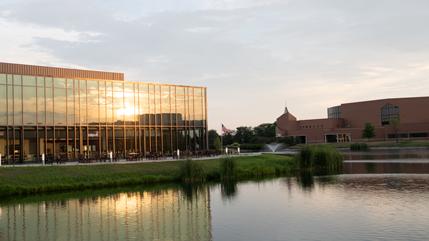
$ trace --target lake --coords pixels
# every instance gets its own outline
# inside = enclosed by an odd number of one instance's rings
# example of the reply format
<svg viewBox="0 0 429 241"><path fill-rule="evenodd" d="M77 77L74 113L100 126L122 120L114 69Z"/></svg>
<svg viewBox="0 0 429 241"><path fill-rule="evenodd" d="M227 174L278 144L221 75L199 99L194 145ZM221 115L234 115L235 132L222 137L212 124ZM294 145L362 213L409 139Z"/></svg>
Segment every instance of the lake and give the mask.
<svg viewBox="0 0 429 241"><path fill-rule="evenodd" d="M225 240L229 241L276 240L429 240L429 174L412 174L417 170L421 170L422 166L427 170L429 164L414 163L421 166L388 168L389 163L350 163L357 166L348 167L346 162L344 171L349 174L323 177L314 177L310 175L300 175L296 177L223 184L212 184L197 186L165 185L141 188L137 187L121 189L91 191L9 199L0 201L0 240L27 240L31 241L68 240Z"/></svg>

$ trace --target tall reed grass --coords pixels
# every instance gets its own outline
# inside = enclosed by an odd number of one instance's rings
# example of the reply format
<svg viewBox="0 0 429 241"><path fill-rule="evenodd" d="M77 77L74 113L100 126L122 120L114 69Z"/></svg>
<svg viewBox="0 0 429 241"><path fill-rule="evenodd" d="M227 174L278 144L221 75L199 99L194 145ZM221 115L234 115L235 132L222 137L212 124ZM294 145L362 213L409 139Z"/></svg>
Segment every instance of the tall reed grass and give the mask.
<svg viewBox="0 0 429 241"><path fill-rule="evenodd" d="M237 170L237 165L235 160L231 158L225 158L220 161L220 171L221 179L224 180L229 180L234 179L236 178Z"/></svg>
<svg viewBox="0 0 429 241"><path fill-rule="evenodd" d="M183 182L188 183L194 183L203 182L205 181L207 176L205 172L203 167L198 162L190 160L185 160L182 164L180 170L180 176Z"/></svg>
<svg viewBox="0 0 429 241"><path fill-rule="evenodd" d="M342 170L342 165L343 157L339 151L333 147L328 145L310 146L308 145L303 148L300 151L296 156L297 166L300 170L312 170L319 171L338 172Z"/></svg>

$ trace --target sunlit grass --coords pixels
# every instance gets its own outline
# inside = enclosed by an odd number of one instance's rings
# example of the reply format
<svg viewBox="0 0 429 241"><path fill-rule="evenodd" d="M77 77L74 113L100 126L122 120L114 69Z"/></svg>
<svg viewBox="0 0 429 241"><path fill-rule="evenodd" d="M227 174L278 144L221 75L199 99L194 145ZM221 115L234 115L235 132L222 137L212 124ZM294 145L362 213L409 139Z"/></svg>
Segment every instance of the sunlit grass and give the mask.
<svg viewBox="0 0 429 241"><path fill-rule="evenodd" d="M28 167L4 167L0 168L0 196L22 194L26 194L87 189L92 188L117 187L130 185L173 182L181 182L183 174L183 161L170 161L168 162L161 162L130 164L110 165L92 165ZM276 155L262 155L258 156L250 156L232 157L236 165L236 179L257 178L268 176L293 175L295 164L293 157ZM220 180L222 175L221 166L222 159L216 159L212 160L206 160L192 161L201 166L205 179L210 180Z"/></svg>

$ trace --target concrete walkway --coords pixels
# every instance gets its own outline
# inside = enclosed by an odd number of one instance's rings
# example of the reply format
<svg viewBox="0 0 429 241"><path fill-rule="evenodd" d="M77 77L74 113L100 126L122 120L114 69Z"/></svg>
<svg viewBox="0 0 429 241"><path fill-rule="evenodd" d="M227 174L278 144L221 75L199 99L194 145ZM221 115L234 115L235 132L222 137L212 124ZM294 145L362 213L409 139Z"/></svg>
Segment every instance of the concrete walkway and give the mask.
<svg viewBox="0 0 429 241"><path fill-rule="evenodd" d="M60 164L55 163L43 165L41 163L33 164L25 164L7 165L3 164L0 168L3 167L7 168L8 167L29 167L52 166L77 166L77 165L81 166L102 165L117 165L128 164L149 163L162 162L181 161L189 159L192 160L210 160L217 159L225 157L251 156L258 156L262 154L263 153L241 153L243 154L235 155L223 155L206 157L194 158L187 158L175 159L171 158L152 160L146 159L135 161L128 161L125 159L121 159L117 161L111 162L110 161L104 162L85 163L73 162L67 162Z"/></svg>

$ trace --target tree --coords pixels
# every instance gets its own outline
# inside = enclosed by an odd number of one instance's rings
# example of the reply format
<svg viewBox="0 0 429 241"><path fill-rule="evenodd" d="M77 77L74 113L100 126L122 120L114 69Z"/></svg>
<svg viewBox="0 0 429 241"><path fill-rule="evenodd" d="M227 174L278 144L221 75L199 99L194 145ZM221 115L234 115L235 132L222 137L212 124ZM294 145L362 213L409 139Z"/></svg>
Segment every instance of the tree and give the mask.
<svg viewBox="0 0 429 241"><path fill-rule="evenodd" d="M213 149L217 151L222 151L222 147L221 140L219 136L217 136L214 141L213 145Z"/></svg>
<svg viewBox="0 0 429 241"><path fill-rule="evenodd" d="M208 139L209 145L209 149L215 149L215 148L214 144L216 139L220 137L216 130L209 130L208 133Z"/></svg>
<svg viewBox="0 0 429 241"><path fill-rule="evenodd" d="M242 144L245 143L253 143L255 136L253 129L250 127L238 127L236 132L234 136L234 142L237 142Z"/></svg>
<svg viewBox="0 0 429 241"><path fill-rule="evenodd" d="M370 123L366 123L362 134L362 137L368 139L375 137L375 131L374 126Z"/></svg>
<svg viewBox="0 0 429 241"><path fill-rule="evenodd" d="M222 138L223 138L223 145L226 146L232 144L234 141L234 136L232 134L228 133L229 134L224 134Z"/></svg>
<svg viewBox="0 0 429 241"><path fill-rule="evenodd" d="M266 144L274 142L276 139L276 127L275 123L263 123L265 124L260 124L260 125L254 128L255 138L255 142L257 143L261 143Z"/></svg>

